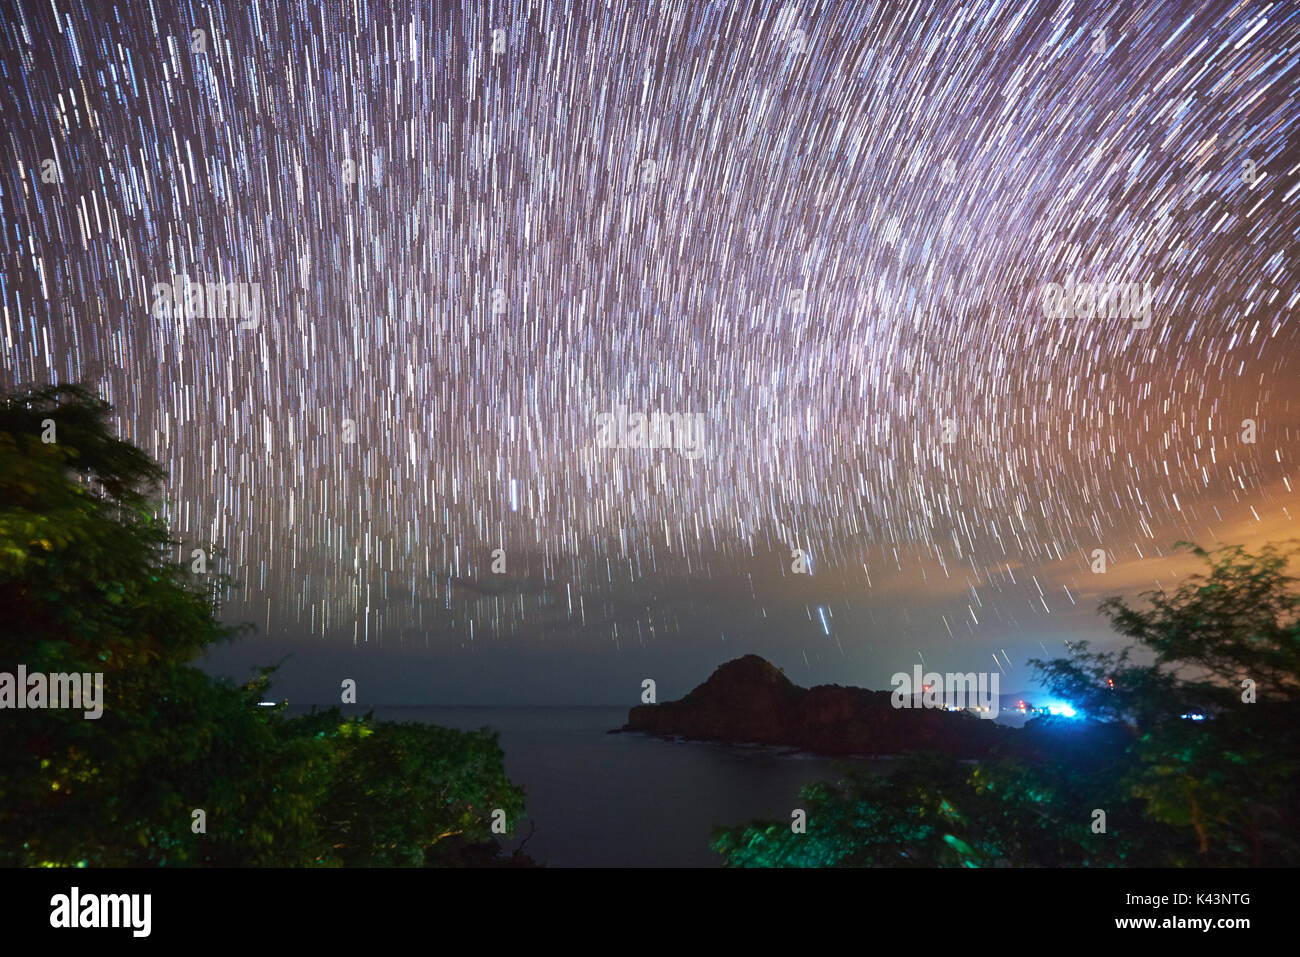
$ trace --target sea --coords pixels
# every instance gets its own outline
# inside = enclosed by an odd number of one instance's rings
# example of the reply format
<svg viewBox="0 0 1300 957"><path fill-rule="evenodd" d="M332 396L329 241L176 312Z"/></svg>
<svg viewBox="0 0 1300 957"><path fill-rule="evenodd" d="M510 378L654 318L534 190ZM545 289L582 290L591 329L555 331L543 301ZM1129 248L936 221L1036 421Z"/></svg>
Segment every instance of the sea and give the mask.
<svg viewBox="0 0 1300 957"><path fill-rule="evenodd" d="M829 759L765 747L746 747L660 739L638 734L606 734L626 722L627 707L374 707L376 719L423 722L460 730L491 729L497 731L509 780L524 788L527 816L519 822L506 850L519 846L538 863L550 867L720 867L724 861L709 846L711 831L718 826L737 826L758 818L790 822L802 786L816 781L837 779ZM855 759L853 763L889 769L889 758Z"/></svg>

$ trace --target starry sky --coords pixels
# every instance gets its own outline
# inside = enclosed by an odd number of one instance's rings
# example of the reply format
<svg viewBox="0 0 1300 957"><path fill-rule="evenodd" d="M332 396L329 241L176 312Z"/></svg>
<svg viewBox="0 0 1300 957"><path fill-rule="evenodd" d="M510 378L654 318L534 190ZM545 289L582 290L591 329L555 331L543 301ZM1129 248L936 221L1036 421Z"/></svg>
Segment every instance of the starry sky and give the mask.
<svg viewBox="0 0 1300 957"><path fill-rule="evenodd" d="M280 688L293 700L332 701L346 676L374 703L637 703L644 676L675 698L732 656L762 653L798 682L880 686L910 666L1002 672L1005 692L1029 686L1026 658L1062 655L1066 641L1107 638L1099 600L1174 585L1196 567L1175 542L1258 544L1296 537L1299 419L1300 6L1292 3L870 2L382 2L19 0L6 3L0 40L3 386L86 381L117 406L116 426L168 469L161 504L185 555L202 546L235 581L221 614L258 632L209 659L232 674L292 652ZM1045 284L1151 283L1151 319L1046 317ZM596 417L618 409L693 416L703 449L604 447ZM251 319L158 308L155 285L174 281L249 284Z"/></svg>

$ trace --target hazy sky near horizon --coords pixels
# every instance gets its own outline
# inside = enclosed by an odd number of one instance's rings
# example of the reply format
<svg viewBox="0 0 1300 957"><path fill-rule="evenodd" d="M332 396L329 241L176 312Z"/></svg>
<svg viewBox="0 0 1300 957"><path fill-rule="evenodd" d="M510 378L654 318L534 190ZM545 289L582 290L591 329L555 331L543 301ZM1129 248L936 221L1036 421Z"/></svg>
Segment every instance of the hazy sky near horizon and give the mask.
<svg viewBox="0 0 1300 957"><path fill-rule="evenodd" d="M1140 593L1161 588L1172 590L1205 565L1183 549L1109 565L1105 574L1094 574L1082 559L1054 562L1034 572L1051 613L1029 606L1016 618L1001 604L988 613L1002 633L965 628L959 637L925 630L934 619L952 621L973 603L964 578L942 579L942 569L928 583L898 571L883 575L862 599L843 599L845 585L790 576L799 600L774 601L744 627L732 627L727 616L748 614L747 596L715 594L692 604L699 612L683 630L617 646L609 642L558 640L412 644L335 642L309 637L293 640L256 634L211 651L204 667L242 681L258 666L283 661L273 694L297 704L336 704L342 678L356 679L363 703L473 705L638 705L643 678L655 678L659 700L676 700L705 679L719 664L745 654L757 653L783 668L792 681L805 687L830 683L887 689L893 674L923 662L928 671L998 671L1001 693L1040 693L1027 659L1065 657L1068 642L1087 640L1100 649L1123 646L1096 607L1113 594L1141 605ZM1229 542L1253 548L1294 538L1294 528L1281 507L1273 509L1274 521L1255 521L1245 506L1247 518L1220 527L1165 530L1168 542L1188 535L1207 549ZM690 590L680 584L666 589L665 601ZM829 635L824 631L819 608L828 610Z"/></svg>
<svg viewBox="0 0 1300 957"><path fill-rule="evenodd" d="M237 581L222 613L260 633L210 655L210 667L236 674L292 651L279 688L293 700L330 702L347 676L372 703L637 703L643 677L676 698L730 657L761 653L802 685L831 682L883 688L898 670L1000 670L1005 692L1029 687L1028 657L1062 655L1065 641L1109 635L1095 608L1105 596L1173 586L1197 566L1174 542L1254 544L1295 538L1299 397L1300 7L1264 3L732 2L221 2L162 4L58 0L22 4L0 34L9 162L2 171L4 386L84 380L116 405L118 429L166 466L165 513L179 538ZM1150 284L1150 315L1045 316L1045 289L1072 284ZM679 413L698 429L663 448L611 447L601 414ZM220 317L159 302L158 286L242 282L252 312Z"/></svg>

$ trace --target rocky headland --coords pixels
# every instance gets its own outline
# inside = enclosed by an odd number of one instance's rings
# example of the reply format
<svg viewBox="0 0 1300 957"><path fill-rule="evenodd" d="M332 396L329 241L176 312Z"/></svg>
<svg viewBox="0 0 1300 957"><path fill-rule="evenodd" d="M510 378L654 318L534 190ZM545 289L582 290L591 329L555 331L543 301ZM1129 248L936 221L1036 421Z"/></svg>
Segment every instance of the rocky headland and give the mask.
<svg viewBox="0 0 1300 957"><path fill-rule="evenodd" d="M892 707L890 692L827 684L804 689L790 681L781 670L755 654L725 662L704 682L680 700L632 707L622 731L701 741L782 746L829 756L896 755L911 751L935 751L959 758L979 758L1017 752L1029 757L1028 736L966 712Z"/></svg>

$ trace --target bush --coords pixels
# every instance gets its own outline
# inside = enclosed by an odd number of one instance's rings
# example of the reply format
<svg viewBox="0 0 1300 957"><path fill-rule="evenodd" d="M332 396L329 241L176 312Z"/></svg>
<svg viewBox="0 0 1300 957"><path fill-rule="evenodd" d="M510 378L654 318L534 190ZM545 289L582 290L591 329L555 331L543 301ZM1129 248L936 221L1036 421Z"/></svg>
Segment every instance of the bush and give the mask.
<svg viewBox="0 0 1300 957"><path fill-rule="evenodd" d="M467 733L426 726L345 719L336 709L295 718L259 705L274 669L267 668L242 687L209 676L190 664L207 646L242 633L219 622L216 604L231 583L222 575L195 580L186 564L168 558L177 548L147 498L164 474L139 449L114 437L106 422L111 407L80 387L64 385L6 398L0 412L0 673L103 673L103 717L87 720L80 709L0 709L0 866L254 865L259 866L450 864L493 861L491 811L502 807L511 826L523 811L523 792L506 780L501 751L490 731ZM193 809L206 812L206 833L193 833Z"/></svg>
<svg viewBox="0 0 1300 957"><path fill-rule="evenodd" d="M1147 592L1148 609L1135 609L1116 597L1101 605L1116 631L1137 643L1117 653L1091 653L1086 642L1074 645L1068 658L1032 662L1050 691L1073 704L1089 720L1038 719L1019 732L1050 757L1038 762L992 759L973 766L937 755L912 756L887 776L848 769L840 782L805 787L806 834L793 834L788 822L759 822L714 832L713 846L731 866L1292 866L1300 864L1299 734L1292 715L1300 693L1300 595L1286 569L1290 553L1269 545L1255 555L1233 546L1211 553L1193 547L1210 570L1185 582L1175 593ZM1106 833L1092 832L1095 809L1106 812ZM1134 663L1135 651L1150 663Z"/></svg>

